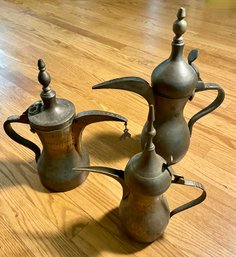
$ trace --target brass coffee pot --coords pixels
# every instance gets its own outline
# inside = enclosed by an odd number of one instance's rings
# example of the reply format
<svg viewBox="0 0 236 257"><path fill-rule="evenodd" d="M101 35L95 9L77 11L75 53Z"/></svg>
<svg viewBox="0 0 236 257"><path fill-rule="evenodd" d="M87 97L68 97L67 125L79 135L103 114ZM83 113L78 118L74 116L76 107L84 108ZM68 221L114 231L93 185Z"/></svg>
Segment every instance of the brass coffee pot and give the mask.
<svg viewBox="0 0 236 257"><path fill-rule="evenodd" d="M185 12L185 8L180 8L177 14L177 19L173 25L173 30L175 34L172 44L172 50L169 58L157 66L153 71L151 77L151 88L148 82L141 78L137 77L126 77L115 79L93 86L93 89L100 89L104 88L128 90L136 93L144 97L149 104L153 104L155 109L155 119L154 126L157 131L157 133L153 140L156 147L156 151L170 164L176 163L182 159L186 153L189 147L192 130L193 125L197 120L211 112L219 106L224 101L224 90L218 85L214 83L205 83L201 80L198 69L192 62L198 57L198 50L192 50L188 56L188 63L183 58L183 52L184 44L182 36L186 30ZM196 92L206 91L209 90L216 90L218 93L214 101L196 114L187 123L184 118L183 114L184 108L188 100L192 100ZM141 138L142 146L144 146L147 124L147 122L143 129Z"/></svg>
<svg viewBox="0 0 236 257"><path fill-rule="evenodd" d="M134 155L129 161L124 171L105 167L87 167L75 168L76 171L86 171L104 174L110 176L119 181L123 188L123 196L119 208L119 214L122 224L129 235L134 239L139 242L149 243L155 240L162 235L171 217L175 214L201 203L206 197L206 193L203 186L200 183L189 180L185 180L184 177L176 175L171 167L168 167L164 159L160 156L156 154L153 142L153 138L155 135L155 130L153 126L154 114L154 109L152 104L150 108L145 138L146 140L143 152ZM163 194L170 186L173 183L196 187L203 190L202 194L197 198L175 209L170 212L168 204Z"/></svg>
<svg viewBox="0 0 236 257"><path fill-rule="evenodd" d="M4 122L4 130L9 137L18 143L32 150L35 154L35 159L37 163L37 168L40 179L43 185L47 188L54 191L66 191L74 188L81 184L86 179L88 172L82 170L78 172L72 170L73 167L87 166L90 164L88 152L82 144L82 133L85 127L92 123L102 121L119 121L127 123L127 119L119 115L109 112L93 110L81 112L75 115L75 105L66 99L56 98L56 93L49 86L51 79L49 73L46 71L44 61L39 59L38 64L39 72L38 79L43 87L40 95L42 100L38 101L33 104L20 116L11 116ZM43 148L42 153L37 145L19 135L12 129L12 123L22 123L29 124L32 132L38 135L42 143Z"/></svg>

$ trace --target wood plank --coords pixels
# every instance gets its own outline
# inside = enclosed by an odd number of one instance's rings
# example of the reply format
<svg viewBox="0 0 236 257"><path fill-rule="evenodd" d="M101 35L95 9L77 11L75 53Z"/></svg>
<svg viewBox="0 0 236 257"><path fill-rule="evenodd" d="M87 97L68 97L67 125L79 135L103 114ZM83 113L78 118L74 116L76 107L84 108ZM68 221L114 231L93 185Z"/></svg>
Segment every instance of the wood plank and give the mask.
<svg viewBox="0 0 236 257"><path fill-rule="evenodd" d="M117 209L119 205L122 192L119 184L110 178L91 173L85 183L76 189L62 193L51 193L41 185L36 169L33 153L9 139L0 128L0 242L0 256L97 256L136 256L140 257L151 256L223 256L232 257L236 255L235 193L236 179L236 134L236 122L235 115L236 103L235 74L236 60L236 23L235 8L215 7L208 1L151 1L142 0L122 1L94 0L64 1L0 0L1 11L0 38L0 120L2 124L9 115L20 114L31 104L39 99L41 88L37 80L37 58L43 58L52 77L52 86L58 97L66 98L74 103L78 112L91 109L98 109L116 112L127 117L132 138L124 141L118 140L124 128L122 123L108 122L90 125L84 131L83 142L89 151L92 165L100 165L123 169L130 157L140 151L140 134L147 117L148 106L145 100L133 93L116 90L91 90L92 85L111 79L124 76L139 76L150 82L152 70L169 56L173 36L172 24L176 17L176 12L181 5L186 6L188 28L184 36L185 42L185 57L192 48L199 48L200 55L196 62L203 80L207 82L214 82L222 86L226 93L225 101L217 110L198 121L194 127L189 150L184 159L173 167L178 172L205 185L208 196L204 203L172 218L163 237L149 245L136 243L125 234L120 223ZM171 209L198 196L198 190L173 185L166 193ZM193 100L187 103L184 113L187 120L214 100L216 92L203 92L196 94ZM32 134L28 125L17 124L13 127L22 135L42 147L37 135Z"/></svg>

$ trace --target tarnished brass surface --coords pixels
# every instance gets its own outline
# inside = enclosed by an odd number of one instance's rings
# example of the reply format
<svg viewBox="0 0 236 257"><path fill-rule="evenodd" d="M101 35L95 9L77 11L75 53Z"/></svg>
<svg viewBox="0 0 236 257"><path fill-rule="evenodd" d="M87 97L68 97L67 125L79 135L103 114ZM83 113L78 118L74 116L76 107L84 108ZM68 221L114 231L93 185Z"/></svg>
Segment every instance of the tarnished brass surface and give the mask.
<svg viewBox="0 0 236 257"><path fill-rule="evenodd" d="M193 126L196 121L214 110L224 101L224 90L218 85L214 83L205 83L201 80L198 69L192 62L198 57L198 51L195 49L190 52L188 58L188 63L183 58L184 41L182 36L186 30L185 12L185 8L180 8L177 14L177 19L173 24L173 30L175 34L172 43L172 50L169 58L158 65L153 71L151 77L151 88L148 82L141 78L137 77L126 77L115 79L93 86L93 89L122 89L137 93L145 98L149 104L153 104L155 109L155 117L154 126L157 131L157 133L153 140L156 147L156 152L162 156L166 160L168 164L173 164L179 162L184 156L188 150ZM212 103L192 117L187 124L183 115L184 108L188 101L193 99L195 93L209 90L217 90L217 97ZM141 140L144 148L145 137L147 128L147 122L143 128Z"/></svg>
<svg viewBox="0 0 236 257"><path fill-rule="evenodd" d="M43 185L49 189L55 191L66 191L74 188L82 183L88 175L87 171L79 171L72 170L73 167L82 166L86 166L90 164L88 152L82 144L82 134L85 127L92 123L102 121L119 121L127 123L127 119L119 115L110 112L95 110L86 111L76 114L74 104L65 99L56 98L56 93L49 86L51 79L49 74L46 70L44 62L40 59L38 62L39 72L38 79L43 87L41 94L42 101L38 101L30 106L21 116L10 116L4 123L4 128L7 135L17 142L32 150L35 154L35 158L40 179ZM37 133L42 143L43 147L42 153L36 144L22 137L13 130L11 124L15 122L29 124L32 132Z"/></svg>
<svg viewBox="0 0 236 257"><path fill-rule="evenodd" d="M199 183L194 181L186 180L181 176L176 175L171 167L168 167L164 159L155 152L155 147L153 143L153 137L155 136L156 132L153 125L154 117L154 108L151 104L149 114L146 135L146 140L143 152L134 155L129 161L126 166L125 171L104 167L86 167L76 168L73 170L80 171L85 171L99 173L110 176L117 180L122 185L123 191L123 196L120 203L119 212L120 219L125 229L130 236L137 241L147 243L154 241L163 234L168 224L170 218L175 214L192 207L202 202L206 197L206 193L204 187ZM168 203L163 194L167 191L171 184L172 183L196 187L203 191L199 197L175 209L170 212Z"/></svg>

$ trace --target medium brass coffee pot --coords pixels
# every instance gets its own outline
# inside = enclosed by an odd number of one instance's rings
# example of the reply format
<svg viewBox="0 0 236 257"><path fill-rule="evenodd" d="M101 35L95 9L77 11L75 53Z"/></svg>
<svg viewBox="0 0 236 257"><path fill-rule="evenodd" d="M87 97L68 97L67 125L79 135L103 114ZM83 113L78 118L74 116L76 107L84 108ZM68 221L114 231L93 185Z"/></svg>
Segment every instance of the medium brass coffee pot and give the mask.
<svg viewBox="0 0 236 257"><path fill-rule="evenodd" d="M132 238L139 242L149 243L155 240L162 235L171 217L175 214L201 203L206 197L206 193L203 186L199 183L194 181L184 179L184 177L176 175L171 167L168 167L164 159L155 153L155 147L152 140L155 135L155 130L153 126L154 114L154 109L151 104L150 109L145 138L146 140L143 152L134 155L129 161L124 171L105 167L87 167L75 168L76 171L86 171L104 174L110 176L119 181L123 188L123 196L119 208L119 213L121 221L125 229ZM175 209L170 212L167 202L163 194L170 187L171 183L174 183L183 185L196 187L203 190L201 195L197 198Z"/></svg>
<svg viewBox="0 0 236 257"><path fill-rule="evenodd" d="M157 131L157 133L153 140L156 147L156 151L170 164L176 163L182 159L186 153L189 147L192 128L195 122L202 117L216 109L224 101L224 90L218 85L214 83L205 83L201 80L198 69L192 62L198 57L198 50L192 50L188 57L188 62L184 61L183 54L184 43L182 36L186 30L185 12L185 8L180 8L177 14L177 19L173 25L173 30L175 34L172 43L172 50L169 58L157 66L153 71L151 77L151 88L148 82L141 78L137 77L127 77L115 79L93 86L93 89L100 89L104 88L129 90L136 93L144 97L149 104L153 104L155 109L155 119L154 126ZM216 90L218 94L214 101L208 106L197 113L187 123L183 115L184 108L188 100L192 100L196 92L206 91L209 90ZM144 146L147 122L143 129L141 138L142 146Z"/></svg>
<svg viewBox="0 0 236 257"><path fill-rule="evenodd" d="M49 189L55 191L64 191L69 190L78 186L86 179L88 172L84 171L77 172L72 170L73 167L80 166L89 166L89 155L82 143L82 133L85 127L92 123L102 121L121 121L127 123L127 119L119 115L109 112L93 110L81 112L75 115L75 105L66 99L56 98L56 93L49 86L51 79L49 73L46 71L44 61L39 59L38 64L39 71L38 80L42 85L41 100L34 103L20 116L11 116L4 122L4 129L8 136L17 142L32 150L35 154L35 158L40 179L43 185ZM43 148L42 153L37 145L17 134L12 127L12 123L22 123L29 124L32 132L38 135L42 143Z"/></svg>

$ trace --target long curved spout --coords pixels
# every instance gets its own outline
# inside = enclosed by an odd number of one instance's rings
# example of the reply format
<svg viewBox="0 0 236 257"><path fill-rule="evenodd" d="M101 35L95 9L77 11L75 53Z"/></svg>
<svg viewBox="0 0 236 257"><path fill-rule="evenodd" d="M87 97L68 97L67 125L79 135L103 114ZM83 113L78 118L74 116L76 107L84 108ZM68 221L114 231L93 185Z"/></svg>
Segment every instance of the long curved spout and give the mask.
<svg viewBox="0 0 236 257"><path fill-rule="evenodd" d="M75 142L75 146L78 152L82 151L81 150L82 139L82 135L84 128L88 125L96 122L107 121L115 121L124 122L126 125L128 120L124 117L120 115L110 112L103 111L97 110L91 110L89 111L84 111L77 114L74 119L72 128Z"/></svg>
<svg viewBox="0 0 236 257"><path fill-rule="evenodd" d="M121 77L123 78L119 78L107 81L96 85L91 88L94 89L105 89L103 88L112 89L118 89L130 91L138 94L145 98L149 104L154 104L154 97L152 89L147 81L141 78L137 77Z"/></svg>
<svg viewBox="0 0 236 257"><path fill-rule="evenodd" d="M78 172L84 171L97 173L109 176L113 178L118 181L121 185L123 189L123 194L122 199L124 199L128 196L130 192L126 184L125 185L124 176L124 171L122 170L115 169L107 167L96 166L93 166L89 167L85 167L73 168L74 171L80 171Z"/></svg>

